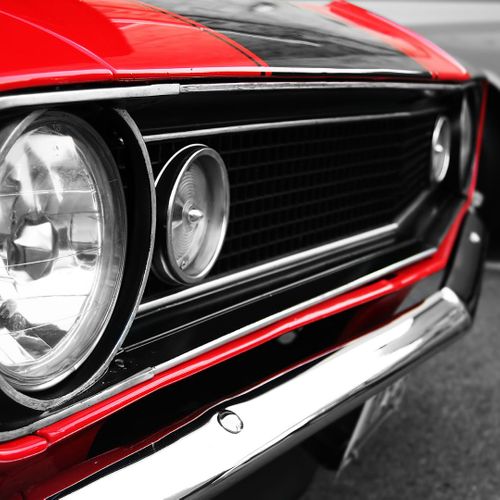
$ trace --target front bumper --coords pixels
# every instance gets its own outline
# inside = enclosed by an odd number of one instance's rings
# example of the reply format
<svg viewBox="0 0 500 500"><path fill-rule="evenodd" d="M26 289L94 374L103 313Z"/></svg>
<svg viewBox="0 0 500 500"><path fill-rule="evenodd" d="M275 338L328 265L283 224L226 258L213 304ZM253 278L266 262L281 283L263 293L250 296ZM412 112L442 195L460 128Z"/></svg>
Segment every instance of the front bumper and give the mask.
<svg viewBox="0 0 500 500"><path fill-rule="evenodd" d="M443 287L415 307L388 323L340 347L333 353L318 361L246 391L205 412L196 419L162 440L65 492L62 496L73 499L114 497L160 499L193 496L210 496L273 457L298 443L347 412L401 376L418 362L465 331L470 324L477 300L484 252L485 231L476 214L469 213L465 221Z"/></svg>

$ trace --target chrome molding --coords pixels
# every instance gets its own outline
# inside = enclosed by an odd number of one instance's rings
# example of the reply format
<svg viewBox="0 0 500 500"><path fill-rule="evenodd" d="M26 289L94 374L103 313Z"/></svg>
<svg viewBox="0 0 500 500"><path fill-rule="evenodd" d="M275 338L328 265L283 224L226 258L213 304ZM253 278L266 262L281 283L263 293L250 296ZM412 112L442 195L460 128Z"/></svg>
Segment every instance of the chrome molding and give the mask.
<svg viewBox="0 0 500 500"><path fill-rule="evenodd" d="M267 90L271 91L282 90L317 90L340 89L382 89L405 90L461 90L471 85L470 82L462 82L458 84L442 83L420 83L388 82L380 81L376 82L364 81L305 81L285 82L264 81L260 82L230 82L194 84L180 84L179 93L218 92L251 91L258 91Z"/></svg>
<svg viewBox="0 0 500 500"><path fill-rule="evenodd" d="M408 218L419 209L430 196L432 191L429 188L420 194L395 220L395 222L399 227L403 225Z"/></svg>
<svg viewBox="0 0 500 500"><path fill-rule="evenodd" d="M74 500L92 498L118 497L125 498L175 499L213 494L243 473L247 473L276 454L296 444L367 398L391 381L401 377L408 368L441 346L455 338L470 325L471 319L466 307L452 290L444 288L413 309L387 324L345 345L316 363L287 377L278 377L236 396L207 411L200 417L187 424L181 435L164 443L160 441L144 453L138 453L117 464L113 471L63 497Z"/></svg>
<svg viewBox="0 0 500 500"><path fill-rule="evenodd" d="M303 81L289 81L277 82L264 80L260 82L236 82L201 84L164 83L141 85L120 85L97 87L81 89L65 89L7 94L0 94L0 111L13 108L19 108L33 106L102 101L143 98L204 92L218 92L284 90L367 89L410 89L426 91L462 90L474 84L472 82L448 83L437 83L430 81L426 83L396 82L317 81L313 82ZM348 73L354 76L365 74L361 69L359 73ZM207 68L207 71L213 72L218 68ZM296 68L289 68L294 72Z"/></svg>
<svg viewBox="0 0 500 500"><path fill-rule="evenodd" d="M141 98L171 95L178 95L180 91L180 85L171 83L167 84L156 84L122 87L107 87L72 90L63 90L21 94L7 95L0 95L0 111L11 108L41 105L64 104L81 102Z"/></svg>
<svg viewBox="0 0 500 500"><path fill-rule="evenodd" d="M152 370L155 375L195 358L232 341L236 340L295 314L328 300L348 292L354 289L381 278L386 275L394 272L404 267L431 256L435 253L436 249L431 249L384 268L364 276L347 284L286 309L248 325L179 356L157 366Z"/></svg>
<svg viewBox="0 0 500 500"><path fill-rule="evenodd" d="M337 123L347 123L361 121L369 121L381 119L405 118L430 114L437 111L437 109L426 109L426 110L410 112L402 112L361 115L312 119L292 120L272 122L266 122L254 124L246 124L202 129L185 131L146 135L143 136L146 143L151 143L175 139L214 135L238 132L245 132L259 130L278 129L295 127L300 126L312 126Z"/></svg>
<svg viewBox="0 0 500 500"><path fill-rule="evenodd" d="M227 287L232 284L245 281L257 276L261 276L265 273L276 272L285 267L313 258L317 258L332 252L371 241L375 241L396 232L399 226L398 220L392 224L348 238L323 245L285 257L279 258L263 264L214 279L142 304L139 309L139 315L183 301L191 297ZM437 112L439 109L432 108L424 110L324 118L280 121L207 128L203 129L144 135L144 142L152 143L182 138L195 138L227 133L244 132L258 130L278 129L300 126L311 126L335 123L344 123L382 119L406 118L416 116L428 115ZM260 82L243 84L206 84L186 86L181 86L180 92L220 91L239 90L257 90L268 86L274 89L295 88L290 82L270 83L264 84ZM312 88L328 88L340 82L311 82L303 84Z"/></svg>
<svg viewBox="0 0 500 500"><path fill-rule="evenodd" d="M421 78L427 75L420 70L406 70L386 68L359 68L355 69L343 68L313 67L259 66L242 66L236 67L215 67L193 68L188 69L190 73L211 75L216 74L225 74L229 76L234 75L239 76L243 74L250 76L262 76L262 74L291 76L295 75L340 76L390 76L397 77L397 76ZM185 69L181 68L175 72L171 71L170 74L175 75L176 72L181 73Z"/></svg>
<svg viewBox="0 0 500 500"><path fill-rule="evenodd" d="M277 272L285 267L304 261L320 257L324 255L350 247L354 247L381 239L394 234L399 226L394 223L382 227L339 240L288 256L276 259L263 264L202 283L154 300L142 303L139 308L139 315L145 314L151 311L159 309L192 297L196 295L201 295L218 289L222 289L235 283L241 283L255 277L262 277L263 273Z"/></svg>

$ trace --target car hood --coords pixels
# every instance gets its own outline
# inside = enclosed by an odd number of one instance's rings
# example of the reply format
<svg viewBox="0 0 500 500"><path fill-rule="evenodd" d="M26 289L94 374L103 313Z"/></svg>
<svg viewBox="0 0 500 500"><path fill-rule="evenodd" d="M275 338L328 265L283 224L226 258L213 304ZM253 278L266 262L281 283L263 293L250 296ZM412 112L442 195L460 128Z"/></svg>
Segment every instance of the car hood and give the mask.
<svg viewBox="0 0 500 500"><path fill-rule="evenodd" d="M414 34L346 2L333 2L328 5L312 3L294 3L283 0L149 0L146 4L133 0L53 0L49 2L4 0L0 8L0 40L3 46L15 47L20 50L9 52L0 65L0 88L100 80L136 80L205 77L255 78L293 76L307 77L428 79L435 78L456 80L467 78L465 70L443 53Z"/></svg>

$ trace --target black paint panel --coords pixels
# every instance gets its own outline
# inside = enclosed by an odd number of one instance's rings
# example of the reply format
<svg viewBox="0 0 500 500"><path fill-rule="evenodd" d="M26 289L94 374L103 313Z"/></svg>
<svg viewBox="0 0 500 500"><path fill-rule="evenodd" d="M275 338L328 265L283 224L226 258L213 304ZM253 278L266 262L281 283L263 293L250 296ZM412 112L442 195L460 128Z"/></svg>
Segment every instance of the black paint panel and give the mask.
<svg viewBox="0 0 500 500"><path fill-rule="evenodd" d="M192 1L178 0L146 0L148 4L187 17L224 35L265 61L270 67L309 68L320 68L346 70L389 70L405 72L415 72L415 76L426 77L431 76L419 64L401 52L387 44L381 39L365 30L343 23L340 18L329 17L304 9L285 1L266 2L256 2L248 0L196 0Z"/></svg>

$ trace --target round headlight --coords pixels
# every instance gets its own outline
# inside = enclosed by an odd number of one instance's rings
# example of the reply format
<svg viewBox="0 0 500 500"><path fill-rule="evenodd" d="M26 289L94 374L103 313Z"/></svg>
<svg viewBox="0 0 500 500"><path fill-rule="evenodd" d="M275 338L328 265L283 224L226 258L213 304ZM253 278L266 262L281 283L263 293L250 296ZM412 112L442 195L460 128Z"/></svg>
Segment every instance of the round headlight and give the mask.
<svg viewBox="0 0 500 500"><path fill-rule="evenodd" d="M59 112L37 112L3 133L5 141L0 151L0 371L15 388L23 390L40 390L53 386L81 365L96 345L106 326L116 301L124 267L126 232L125 201L116 165L105 143L87 123L73 115Z"/></svg>
<svg viewBox="0 0 500 500"><path fill-rule="evenodd" d="M432 137L431 162L431 177L434 182L439 183L443 181L447 174L450 162L451 150L451 125L449 119L443 116L439 116L436 120Z"/></svg>
<svg viewBox="0 0 500 500"><path fill-rule="evenodd" d="M158 247L155 257L155 269L162 276L180 283L194 283L202 279L207 275L217 259L223 243L227 226L229 207L229 185L225 165L219 154L212 149L202 145L195 145L185 148L172 157L162 170L156 182L158 206Z"/></svg>
<svg viewBox="0 0 500 500"><path fill-rule="evenodd" d="M467 99L464 98L461 111L460 120L460 131L461 135L460 150L460 176L461 182L464 187L467 185L469 179L471 160L471 156L473 145L473 123L470 108Z"/></svg>

